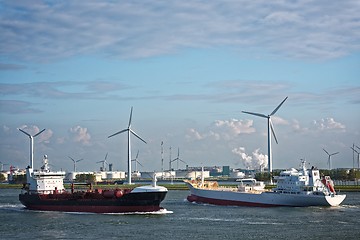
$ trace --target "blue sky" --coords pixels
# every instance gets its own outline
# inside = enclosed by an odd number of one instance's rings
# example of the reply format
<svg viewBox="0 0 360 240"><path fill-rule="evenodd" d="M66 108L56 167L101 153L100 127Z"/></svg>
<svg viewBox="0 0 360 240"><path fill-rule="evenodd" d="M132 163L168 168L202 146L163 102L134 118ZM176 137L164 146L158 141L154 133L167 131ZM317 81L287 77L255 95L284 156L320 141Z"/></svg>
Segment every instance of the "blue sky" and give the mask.
<svg viewBox="0 0 360 240"><path fill-rule="evenodd" d="M332 167L353 167L352 143L360 147L360 51L360 5L358 1L274 1L225 1L120 1L0 1L0 117L1 128L0 152L1 162L24 168L28 163L29 139L16 128L22 128L34 134L41 129L47 128L35 141L35 167L39 167L42 155L47 154L54 167L71 170L72 163L68 156L85 160L78 163L77 170L94 170L100 167L99 161L108 153L108 162L113 163L115 169L126 170L126 134L107 139L110 135L127 127L131 106L134 107L132 127L148 144L132 138L133 156L139 150L139 160L144 166L142 170L161 170L160 143L164 142L165 170L170 158L175 158L180 147L180 156L189 166L210 165L228 165L239 168L260 166L267 154L266 120L240 112L247 111L270 114L285 97L289 97L273 118L279 145L273 145L273 168L297 167L301 158L320 168L327 168L327 156L323 148L330 152L341 152L332 158Z"/></svg>

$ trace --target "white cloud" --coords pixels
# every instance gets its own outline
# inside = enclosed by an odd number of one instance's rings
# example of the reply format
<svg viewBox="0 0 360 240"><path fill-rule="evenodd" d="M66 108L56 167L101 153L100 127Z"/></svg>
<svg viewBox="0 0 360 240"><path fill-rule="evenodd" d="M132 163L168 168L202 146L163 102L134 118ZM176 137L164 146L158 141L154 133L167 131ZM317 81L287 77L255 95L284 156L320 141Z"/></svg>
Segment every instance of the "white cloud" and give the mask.
<svg viewBox="0 0 360 240"><path fill-rule="evenodd" d="M253 128L253 120L245 120L231 119L229 120L216 120L209 126L207 131L200 132L192 128L187 131L186 138L189 140L201 140L205 139L222 140L230 140L235 138L241 134L247 134L255 132L255 128Z"/></svg>
<svg viewBox="0 0 360 240"><path fill-rule="evenodd" d="M343 124L334 120L335 119L330 117L328 118L323 118L319 120L314 120L306 126L302 125L298 120L294 119L291 122L291 126L293 131L299 133L306 134L310 133L329 132L345 132L347 127Z"/></svg>
<svg viewBox="0 0 360 240"><path fill-rule="evenodd" d="M88 129L80 126L76 126L69 129L69 131L71 140L75 142L78 142L84 145L91 145L90 141L91 137L92 136L88 133Z"/></svg>
<svg viewBox="0 0 360 240"><path fill-rule="evenodd" d="M289 122L286 120L278 116L275 115L271 117L271 120L274 125L289 125Z"/></svg>
<svg viewBox="0 0 360 240"><path fill-rule="evenodd" d="M204 48L222 46L230 46L236 49L244 50L260 46L273 54L298 58L334 58L346 55L360 49L358 31L360 6L354 1L319 1L315 0L303 1L241 1L224 0L215 2L153 1L132 1L122 2L112 1L104 2L100 1L42 2L32 3L13 1L2 2L0 10L1 19L0 24L0 55L12 58L43 61L79 55L99 54L123 58L140 58L172 53L184 48Z"/></svg>
<svg viewBox="0 0 360 240"><path fill-rule="evenodd" d="M3 126L3 131L4 133L8 133L10 130L10 128L8 126L4 125Z"/></svg>
<svg viewBox="0 0 360 240"><path fill-rule="evenodd" d="M293 12L273 12L266 16L264 20L269 23L274 24L279 24L294 23L303 21L303 20L297 13Z"/></svg>
<svg viewBox="0 0 360 240"><path fill-rule="evenodd" d="M313 120L313 123L312 128L319 131L339 131L343 132L346 130L346 126L343 124L339 122L337 122L332 118L326 118L318 120Z"/></svg>
<svg viewBox="0 0 360 240"><path fill-rule="evenodd" d="M231 119L229 120L216 120L214 123L215 128L219 129L221 131L223 130L231 135L235 136L244 133L251 133L255 132L255 130L252 126L253 124L253 120L245 120Z"/></svg>

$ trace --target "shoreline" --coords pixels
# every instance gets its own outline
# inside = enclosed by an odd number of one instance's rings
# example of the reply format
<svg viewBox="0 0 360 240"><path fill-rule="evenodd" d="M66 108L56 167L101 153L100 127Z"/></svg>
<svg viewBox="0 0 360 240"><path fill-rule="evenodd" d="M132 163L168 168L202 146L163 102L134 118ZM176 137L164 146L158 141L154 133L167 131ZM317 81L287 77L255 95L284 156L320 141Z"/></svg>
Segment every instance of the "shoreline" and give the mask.
<svg viewBox="0 0 360 240"><path fill-rule="evenodd" d="M109 185L98 184L94 184L93 187L94 188L110 189L113 188L133 188L146 185L147 184L143 184L135 183L137 184L129 185L125 184L121 185L107 184ZM338 192L360 192L360 185L335 185L335 190ZM162 184L160 183L156 185L167 187L166 188L169 190L189 190L185 183L167 184ZM23 185L21 184L0 184L0 189L17 189L21 190L21 189ZM235 187L238 185L234 184L221 184L221 182L220 182L219 186L226 187ZM276 186L272 185L266 185L265 189L270 189ZM65 185L65 189L71 189L71 188L70 184L63 184ZM82 187L75 187L78 188L84 188Z"/></svg>

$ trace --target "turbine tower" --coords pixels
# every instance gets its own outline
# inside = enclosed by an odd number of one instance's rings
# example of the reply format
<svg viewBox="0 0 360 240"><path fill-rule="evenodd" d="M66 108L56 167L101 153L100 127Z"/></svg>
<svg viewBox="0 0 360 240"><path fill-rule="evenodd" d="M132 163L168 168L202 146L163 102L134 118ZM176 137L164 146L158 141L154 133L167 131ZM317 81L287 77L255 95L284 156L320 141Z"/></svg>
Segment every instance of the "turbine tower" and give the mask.
<svg viewBox="0 0 360 240"><path fill-rule="evenodd" d="M132 184L131 179L131 143L130 138L131 134L135 135L135 136L146 144L146 141L144 140L139 136L131 129L131 125L132 115L133 107L131 107L130 117L129 119L129 123L127 128L109 136L107 137L109 138L122 133L125 132L129 133L128 134L128 184Z"/></svg>
<svg viewBox="0 0 360 240"><path fill-rule="evenodd" d="M340 152L336 152L331 154L327 151L324 149L323 149L328 156L328 162L329 170L331 170L331 156L338 154Z"/></svg>
<svg viewBox="0 0 360 240"><path fill-rule="evenodd" d="M271 139L271 132L272 133L277 144L278 142L275 133L273 125L271 120L271 116L273 116L279 109L287 99L289 97L286 97L274 110L273 112L268 115L258 113L243 111L242 112L247 114L254 115L260 117L266 118L267 120L267 129L268 147L268 171L271 179L272 167L272 158Z"/></svg>
<svg viewBox="0 0 360 240"><path fill-rule="evenodd" d="M104 159L104 160L96 162L97 163L102 163L102 171L106 171L106 165L108 165L107 161L106 161L108 154L107 152Z"/></svg>
<svg viewBox="0 0 360 240"><path fill-rule="evenodd" d="M171 165L172 161L171 156L171 145L169 148L169 172L172 171L172 166Z"/></svg>
<svg viewBox="0 0 360 240"><path fill-rule="evenodd" d="M355 149L356 148L351 147L351 148L353 151L353 156L355 152L356 152L358 156L358 161L357 159L358 165L358 169L360 169L360 155L359 157L360 153L360 152ZM355 164L353 160L353 166L355 169ZM356 146L356 147L360 149L360 148Z"/></svg>
<svg viewBox="0 0 360 240"><path fill-rule="evenodd" d="M138 164L143 167L143 165L138 161L139 149L137 152L136 158L131 160L133 161L131 162L135 162L135 172L139 171L137 169L137 164Z"/></svg>
<svg viewBox="0 0 360 240"><path fill-rule="evenodd" d="M33 169L34 149L34 138L41 134L41 133L45 131L45 129L41 130L41 131L34 135L32 135L21 129L17 129L22 132L30 138L30 168Z"/></svg>
<svg viewBox="0 0 360 240"><path fill-rule="evenodd" d="M74 164L74 170L72 171L76 172L76 163L81 161L84 159L74 160L72 157L68 156L73 162Z"/></svg>
<svg viewBox="0 0 360 240"><path fill-rule="evenodd" d="M179 161L183 162L185 164L187 163L181 159L180 160L179 153L179 147L178 149L178 153L177 158L173 159L171 162L177 161L177 169L179 169Z"/></svg>
<svg viewBox="0 0 360 240"><path fill-rule="evenodd" d="M162 176L163 178L164 168L164 162L163 153L164 155L163 146L163 140L161 143L161 166Z"/></svg>

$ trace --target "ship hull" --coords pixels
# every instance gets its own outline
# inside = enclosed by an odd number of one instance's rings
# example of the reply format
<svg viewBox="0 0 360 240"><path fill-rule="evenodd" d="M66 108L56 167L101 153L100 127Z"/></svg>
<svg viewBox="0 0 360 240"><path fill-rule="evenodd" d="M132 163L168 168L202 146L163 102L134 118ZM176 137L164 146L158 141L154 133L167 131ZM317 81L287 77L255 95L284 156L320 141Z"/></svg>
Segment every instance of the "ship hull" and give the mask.
<svg viewBox="0 0 360 240"><path fill-rule="evenodd" d="M195 188L191 184L187 183L191 193L186 199L191 202L204 203L219 205L249 206L264 207L289 206L296 207L319 206L338 206L345 199L346 195L339 195L329 196L309 194L291 194L271 192L251 193L233 191L210 189Z"/></svg>
<svg viewBox="0 0 360 240"><path fill-rule="evenodd" d="M160 204L164 199L167 192L142 192L140 193L129 193L119 198L103 198L100 196L87 197L70 194L60 194L56 195L48 194L20 194L19 197L20 202L28 209L32 210L49 211L79 212L106 213L117 213L140 212L151 212L161 210Z"/></svg>

